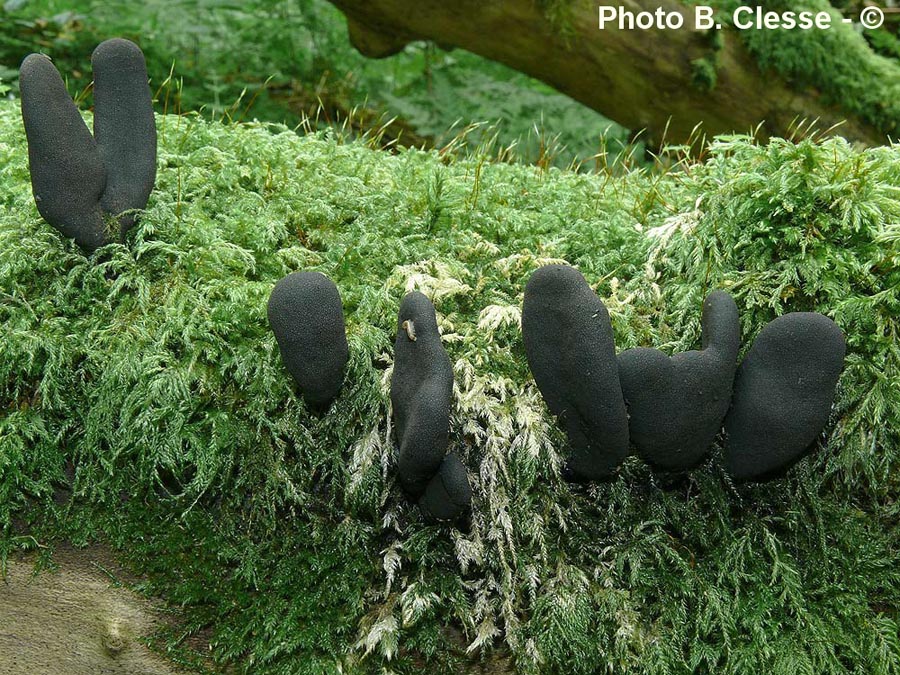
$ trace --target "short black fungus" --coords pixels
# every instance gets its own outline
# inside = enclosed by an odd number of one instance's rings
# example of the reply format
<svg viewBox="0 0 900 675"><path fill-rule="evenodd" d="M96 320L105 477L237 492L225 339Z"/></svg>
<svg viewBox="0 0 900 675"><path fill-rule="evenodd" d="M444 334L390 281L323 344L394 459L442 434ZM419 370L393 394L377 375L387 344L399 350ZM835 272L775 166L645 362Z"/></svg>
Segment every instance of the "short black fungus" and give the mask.
<svg viewBox="0 0 900 675"><path fill-rule="evenodd" d="M523 336L529 365L539 389L551 412L559 418L567 433L572 452L567 469L574 478L591 480L608 478L627 455L629 439L627 414L619 379L612 327L606 308L578 271L568 266L550 265L538 269L529 280L525 291L522 321Z"/></svg>
<svg viewBox="0 0 900 675"><path fill-rule="evenodd" d="M88 254L108 242L117 240L134 222L134 211L145 207L155 181L156 159L156 131L144 58L139 48L128 40L112 39L99 45L93 55L95 94L94 137L89 131L54 65L46 56L35 54L27 56L19 69L23 119L28 143L29 163L35 202L42 217L65 236L73 238ZM119 217L118 232L110 232L106 217Z"/></svg>
<svg viewBox="0 0 900 675"><path fill-rule="evenodd" d="M420 508L427 518L438 521L454 521L458 519L470 508L472 494L465 467L456 455L451 453L445 457L438 472L429 482L424 493L419 501Z"/></svg>
<svg viewBox="0 0 900 675"><path fill-rule="evenodd" d="M730 295L722 291L714 291L704 302L702 318L702 350L679 353L669 357L659 350L648 348L630 349L619 355L619 374L629 416L630 437L640 456L657 468L674 471L692 468L704 457L719 431L730 404L740 344L740 321L737 307Z"/></svg>
<svg viewBox="0 0 900 675"><path fill-rule="evenodd" d="M832 320L818 313L791 313L775 319L762 329L737 371L731 407L725 420L726 441L725 458L727 471L737 480L763 480L778 476L809 451L827 423L846 350L844 335Z"/></svg>
<svg viewBox="0 0 900 675"><path fill-rule="evenodd" d="M472 497L464 467L455 455L447 455L453 382L452 365L441 343L434 307L424 294L413 292L404 297L399 311L391 388L391 399L399 443L398 478L404 490L418 501L426 517L435 520L452 520L468 510Z"/></svg>
<svg viewBox="0 0 900 675"><path fill-rule="evenodd" d="M337 395L343 382L349 355L341 298L336 286L327 276L317 272L295 272L283 278L275 285L268 302L267 312L270 325L276 337L284 363L298 385L306 401L316 407L326 407Z"/></svg>

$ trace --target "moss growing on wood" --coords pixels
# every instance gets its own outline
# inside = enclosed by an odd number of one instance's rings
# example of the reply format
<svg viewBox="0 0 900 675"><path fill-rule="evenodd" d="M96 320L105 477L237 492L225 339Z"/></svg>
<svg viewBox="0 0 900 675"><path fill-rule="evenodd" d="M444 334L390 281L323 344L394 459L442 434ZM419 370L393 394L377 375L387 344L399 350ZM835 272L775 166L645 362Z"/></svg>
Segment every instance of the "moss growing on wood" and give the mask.
<svg viewBox="0 0 900 675"><path fill-rule="evenodd" d="M895 138L900 130L900 64L895 60L876 54L855 26L843 23L843 16L826 0L768 0L762 4L765 11L826 11L833 17L829 30L742 30L740 35L763 69L772 69L798 86L818 89L828 101L872 124L886 135ZM718 3L727 22L733 9L742 4L734 0L726 0Z"/></svg>
<svg viewBox="0 0 900 675"><path fill-rule="evenodd" d="M900 347L900 156L890 147L857 152L841 139L757 147L744 138L719 139L705 161L664 175L589 176L416 151L389 155L323 135L300 137L279 126L206 124L195 117L158 117L160 171L147 210L124 244L104 246L91 261L41 220L32 202L19 106L3 101L0 116L0 553L36 542L109 540L149 580L147 588L185 609L188 631L209 629L214 656L254 673L416 672L458 672L481 659L505 659L522 673L663 672L898 672L900 589ZM722 472L720 452L667 490L633 457L612 484L570 485L560 478L565 445L528 372L518 323L525 281L539 265L562 260L577 266L606 302L620 349L650 344L672 354L699 346L702 298L713 288L728 288L740 308L745 349L765 323L786 311L821 311L848 334L847 362L825 444L778 482L734 487ZM474 477L471 531L427 525L393 480L396 452L388 432L388 396L397 306L404 293L418 288L433 300L456 380L450 444ZM285 376L264 311L274 281L297 269L320 270L339 284L346 311L350 358L345 386L328 416L311 415Z"/></svg>
<svg viewBox="0 0 900 675"><path fill-rule="evenodd" d="M701 91L711 91L715 86L717 81L716 66L715 59L708 57L691 60L692 78L692 83L694 87Z"/></svg>

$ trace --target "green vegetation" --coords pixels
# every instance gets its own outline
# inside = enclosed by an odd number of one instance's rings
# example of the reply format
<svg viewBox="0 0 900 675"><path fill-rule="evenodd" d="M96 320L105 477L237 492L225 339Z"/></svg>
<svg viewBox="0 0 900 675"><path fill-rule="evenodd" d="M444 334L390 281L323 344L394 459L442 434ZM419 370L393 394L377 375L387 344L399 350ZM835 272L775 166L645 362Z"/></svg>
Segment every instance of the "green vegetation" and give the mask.
<svg viewBox="0 0 900 675"><path fill-rule="evenodd" d="M313 126L340 126L352 121L362 131L374 129L397 117L384 140L429 147L464 142L475 145L492 135L524 161L563 166L580 161L593 168L592 158L603 151L615 156L628 146L628 131L534 79L461 50L446 52L428 43L413 43L397 56L382 60L366 59L350 45L344 16L325 0L247 0L237 3L230 0L148 0L139 4L122 0L28 0L0 4L0 80L16 84L19 63L29 52L40 51L51 56L68 80L70 91L90 105L90 54L103 39L120 36L135 40L145 52L154 91L158 90L157 112L202 110L206 118L278 122L293 127L311 117ZM369 115L351 114L355 109L366 109Z"/></svg>
<svg viewBox="0 0 900 675"><path fill-rule="evenodd" d="M118 34L135 40L144 48L155 88L159 87L157 112L200 110L211 119L277 121L293 127L312 117L314 127L339 126L357 122L359 132L372 131L392 120L383 143L441 148L447 144L476 146L491 136L523 162L594 169L596 156L634 155L627 130L530 77L461 50L447 52L430 43L413 43L398 55L382 60L365 59L349 44L344 16L325 0L249 0L238 3L228 0L150 0L137 4L123 0L11 0L0 5L0 96L8 85L15 89L19 61L29 52L39 50L52 56L69 80L70 90L90 105L90 52L102 40ZM825 98L894 137L900 123L900 74L897 26L889 14L885 28L869 32L836 20L829 31L750 30L729 35L745 42L763 69L770 69L802 88L817 88ZM710 53L692 61L692 84L701 94L716 87L718 63L716 51L723 34L712 31ZM772 0L765 9L825 10L854 17L859 9L856 2ZM568 31L573 0L540 0L549 22L559 31ZM727 24L737 1L717 0L721 21Z"/></svg>
<svg viewBox="0 0 900 675"><path fill-rule="evenodd" d="M827 11L833 16L832 27L828 30L793 31L779 30L741 31L742 37L762 68L771 68L799 86L818 88L826 98L874 125L894 139L900 130L900 65L895 58L889 58L875 53L865 37L854 26L842 23L840 15L827 0L776 0L763 4L767 10ZM886 40L877 33L871 39L882 54ZM730 12L741 3L734 0L726 0L721 6Z"/></svg>
<svg viewBox="0 0 900 675"><path fill-rule="evenodd" d="M700 91L710 91L715 87L717 80L717 75L716 71L717 67L715 58L704 57L696 59L691 62L692 70L692 77L693 85Z"/></svg>
<svg viewBox="0 0 900 675"><path fill-rule="evenodd" d="M742 137L718 139L697 164L670 153L670 171L590 175L491 161L496 145L470 153L381 152L328 131L300 136L277 124L213 124L196 115L159 116L159 185L126 245L109 245L90 260L39 219L32 198L18 103L0 102L0 562L12 551L66 539L78 544L107 540L146 581L142 588L183 609L184 626L158 636L158 646L183 663L199 663L183 636L209 629L215 659L256 674L351 672L452 673L484 659L495 673L505 657L522 673L646 672L900 673L900 213L900 157L893 147L856 152L842 139L756 145ZM826 443L784 479L758 486L731 486L715 457L683 479L656 478L634 457L611 484L569 485L559 475L564 446L527 369L518 322L524 283L537 266L560 258L578 266L608 304L620 349L650 344L674 352L698 346L701 300L712 287L728 288L741 308L745 346L774 315L812 308L832 316L848 335L848 358ZM471 530L428 526L395 486L388 395L395 314L403 292L414 287L433 298L457 379L451 443L471 471L475 500ZM274 281L296 269L320 270L336 281L344 300L351 356L346 387L327 415L312 416L292 389L264 314Z"/></svg>

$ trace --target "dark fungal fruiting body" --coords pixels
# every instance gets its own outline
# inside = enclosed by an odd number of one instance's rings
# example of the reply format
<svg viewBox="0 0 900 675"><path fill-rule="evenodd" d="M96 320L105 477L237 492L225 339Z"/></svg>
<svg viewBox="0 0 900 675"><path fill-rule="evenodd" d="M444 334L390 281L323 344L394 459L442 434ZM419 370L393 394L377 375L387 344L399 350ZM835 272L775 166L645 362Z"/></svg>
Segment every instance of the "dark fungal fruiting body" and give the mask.
<svg viewBox="0 0 900 675"><path fill-rule="evenodd" d="M691 469L705 456L719 431L729 407L740 345L740 321L737 307L730 295L722 291L714 291L704 302L702 318L702 349L668 356L656 349L640 348L627 350L618 356L619 374L629 416L630 437L640 456L656 468L673 471Z"/></svg>
<svg viewBox="0 0 900 675"><path fill-rule="evenodd" d="M551 265L540 268L532 275L525 289L522 320L523 335L528 362L538 387L551 412L559 418L567 433L572 452L567 468L573 477L590 480L608 478L628 454L628 421L619 378L612 327L606 307L576 269L562 265Z"/></svg>
<svg viewBox="0 0 900 675"><path fill-rule="evenodd" d="M283 362L298 385L305 400L315 407L326 407L337 395L342 385L349 356L341 298L338 289L329 278L319 272L295 272L281 279L275 286L268 301L267 312L269 322L279 346Z"/></svg>
<svg viewBox="0 0 900 675"><path fill-rule="evenodd" d="M394 368L391 384L391 398L400 444L398 475L404 490L417 497L423 494L429 482L438 471L446 453L449 437L449 419L452 397L453 374L451 364L440 340L434 309L427 297L420 293L410 293L404 298L400 307L394 357Z"/></svg>
<svg viewBox="0 0 900 675"><path fill-rule="evenodd" d="M88 253L120 237L134 222L133 211L145 207L155 181L156 149L156 131L144 58L139 48L128 40L112 39L98 46L92 59L95 71L95 105L94 125L96 136L92 136L66 89L61 77L48 57L38 54L28 55L19 69L23 119L28 143L30 171L35 202L42 217L65 236L72 238ZM118 227L107 225L107 217L120 217Z"/></svg>
<svg viewBox="0 0 900 675"><path fill-rule="evenodd" d="M437 473L428 484L419 501L419 505L422 511L428 518L438 521L455 521L466 512L470 506L472 494L465 467L456 455L451 453L444 458Z"/></svg>
<svg viewBox="0 0 900 675"><path fill-rule="evenodd" d="M68 93L56 68L46 56L31 53L23 62L20 69L20 81L23 120L28 142L29 164L34 198L40 215L65 236L72 238L86 251L91 252L106 243L107 237L100 203L108 178L95 141Z"/></svg>
<svg viewBox="0 0 900 675"><path fill-rule="evenodd" d="M391 387L391 400L399 443L398 478L405 492L418 501L425 516L433 520L453 521L468 510L471 502L471 491L465 469L457 456L447 453L453 382L452 366L441 342L433 305L424 294L413 292L404 297L399 310Z"/></svg>
<svg viewBox="0 0 900 675"><path fill-rule="evenodd" d="M844 335L832 320L820 314L801 312L778 317L762 329L737 371L731 407L725 419L726 442L725 449L726 470L737 480L763 480L779 476L808 452L828 421L846 350Z"/></svg>
<svg viewBox="0 0 900 675"><path fill-rule="evenodd" d="M134 224L134 210L145 208L155 182L157 137L147 72L143 54L138 46L127 40L116 38L101 43L92 54L92 65L94 80L94 136L107 172L107 184L100 203L105 213L119 217L122 235Z"/></svg>

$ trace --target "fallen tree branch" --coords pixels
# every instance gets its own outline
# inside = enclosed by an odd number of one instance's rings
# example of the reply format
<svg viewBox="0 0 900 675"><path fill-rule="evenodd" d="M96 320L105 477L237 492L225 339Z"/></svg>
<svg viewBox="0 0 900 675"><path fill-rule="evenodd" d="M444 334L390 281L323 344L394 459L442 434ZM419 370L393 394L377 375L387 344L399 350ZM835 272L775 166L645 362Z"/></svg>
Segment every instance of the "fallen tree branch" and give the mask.
<svg viewBox="0 0 900 675"><path fill-rule="evenodd" d="M819 130L840 124L839 133L849 139L872 144L885 142L886 135L864 120L822 100L820 93L813 89L797 90L773 72L763 72L732 29L719 30L716 44L709 33L693 29L692 10L672 0L627 0L621 4L631 12L652 11L659 7L684 15L684 28L676 30L599 30L597 4L577 2L571 6L564 31L555 26L535 0L507 0L503 2L476 0L330 0L347 15L350 39L361 53L375 58L393 55L411 41L425 39L446 46L459 47L507 65L543 81L632 130L645 130L650 142L685 142L699 123L705 133L749 132L761 124L759 136L789 135L799 120L817 121ZM714 83L704 80L714 61Z"/></svg>

